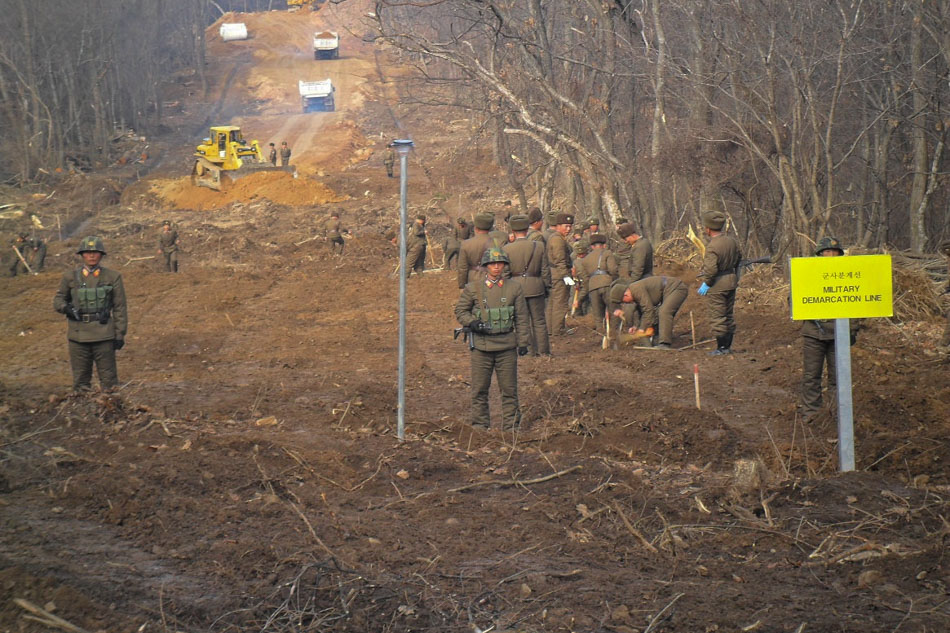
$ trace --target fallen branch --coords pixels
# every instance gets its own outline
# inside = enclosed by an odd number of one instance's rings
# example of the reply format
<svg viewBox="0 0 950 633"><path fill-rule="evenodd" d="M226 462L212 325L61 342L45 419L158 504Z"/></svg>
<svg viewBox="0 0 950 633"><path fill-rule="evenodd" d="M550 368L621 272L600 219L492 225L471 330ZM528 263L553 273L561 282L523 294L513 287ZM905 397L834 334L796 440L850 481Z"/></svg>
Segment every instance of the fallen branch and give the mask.
<svg viewBox="0 0 950 633"><path fill-rule="evenodd" d="M679 599L685 595L684 593L679 593L659 612L653 617L643 633L650 633L656 629L658 624L659 624L666 620L669 616L661 619L661 616L675 604Z"/></svg>
<svg viewBox="0 0 950 633"><path fill-rule="evenodd" d="M137 261L141 261L154 259L158 256L153 255L151 256L146 256L129 258L127 262L123 265L126 266L133 262Z"/></svg>
<svg viewBox="0 0 950 633"><path fill-rule="evenodd" d="M691 345L680 348L678 349L683 350L689 349L703 345L707 343L715 342L715 339L708 339L701 341Z"/></svg>
<svg viewBox="0 0 950 633"><path fill-rule="evenodd" d="M527 485L542 483L565 475L581 469L582 465L576 465L572 467L546 476L528 480L494 480L478 482L466 485L458 488L451 489L447 492L459 492L483 486L492 485L504 486Z"/></svg>
<svg viewBox="0 0 950 633"><path fill-rule="evenodd" d="M25 618L37 621L48 626L66 631L70 633L88 633L87 631L43 609L24 599L16 598L13 602L23 609L37 616L24 616Z"/></svg>
<svg viewBox="0 0 950 633"><path fill-rule="evenodd" d="M611 504L612 509L614 510L621 519L628 531L647 549L653 553L658 553L658 549L649 542L642 533L633 526L621 510L617 504Z"/></svg>
<svg viewBox="0 0 950 633"><path fill-rule="evenodd" d="M304 244L315 240L320 238L322 236L313 236L309 238L307 238L299 242L294 242L295 246L300 246Z"/></svg>

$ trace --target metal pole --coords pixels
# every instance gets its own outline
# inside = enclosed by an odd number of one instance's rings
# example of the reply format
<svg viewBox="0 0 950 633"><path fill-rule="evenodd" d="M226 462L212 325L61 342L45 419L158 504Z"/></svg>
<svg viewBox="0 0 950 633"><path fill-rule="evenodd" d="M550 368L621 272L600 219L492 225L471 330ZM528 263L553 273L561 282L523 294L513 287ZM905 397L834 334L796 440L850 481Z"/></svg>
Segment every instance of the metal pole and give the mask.
<svg viewBox="0 0 950 633"><path fill-rule="evenodd" d="M850 338L850 318L837 318L835 322L835 366L837 382L838 417L838 439L839 467L841 472L849 472L855 470L852 388Z"/></svg>
<svg viewBox="0 0 950 633"><path fill-rule="evenodd" d="M398 347L398 394L397 417L397 436L400 441L405 439L405 368L406 344L406 304L407 282L406 258L407 252L406 238L407 234L407 196L408 184L407 173L408 155L413 145L412 140L394 140L391 146L399 153L400 159L400 233L399 250L400 256L399 279L399 324Z"/></svg>

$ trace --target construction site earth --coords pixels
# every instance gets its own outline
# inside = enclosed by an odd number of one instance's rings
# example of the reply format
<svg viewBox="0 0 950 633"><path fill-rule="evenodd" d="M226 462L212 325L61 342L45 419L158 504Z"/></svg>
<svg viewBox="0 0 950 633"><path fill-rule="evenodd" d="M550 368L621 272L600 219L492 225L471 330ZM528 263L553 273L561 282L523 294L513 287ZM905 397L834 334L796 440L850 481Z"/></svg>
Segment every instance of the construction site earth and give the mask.
<svg viewBox="0 0 950 633"><path fill-rule="evenodd" d="M519 432L473 431L469 425L468 350L453 338L456 273L436 270L409 279L405 442L396 439L398 291L394 234L399 208L398 179L387 178L382 162L390 139L410 136L417 142L409 166L410 212L429 215L433 269L441 262L438 246L456 217L494 209L510 196L491 161L491 146L472 139L472 123L454 113L400 106L400 68L383 47L363 41L359 3L327 4L318 12L227 15L221 21L246 22L249 40L224 42L208 29L209 77L220 78L206 101L190 75L168 89L179 110L166 116L167 134L129 141L131 159L91 173L64 175L41 190L3 192L42 222L51 246L44 273L0 280L3 367L0 390L0 631L51 631L450 631L655 632L770 631L949 631L950 397L945 357L934 347L943 326L936 318L871 320L853 350L857 472L838 475L835 420L829 413L806 425L796 414L801 367L800 336L787 311L788 283L773 266L746 275L738 295L736 355L709 358L707 329L702 302L692 291L676 322L674 351L625 348L603 351L592 320L576 319L577 334L554 341L554 358L524 358L518 371L525 423ZM122 389L110 394L71 395L64 320L50 305L62 271L76 264L75 246L85 233L105 237L106 265L122 272L129 299L131 332L118 358ZM249 138L291 145L297 173L255 173L222 192L192 186L189 176L192 149L210 125L239 125ZM683 238L658 246L658 268L693 285L699 262ZM296 82L329 77L336 88L335 112L302 113ZM176 223L183 248L179 275L163 273L154 249L163 219ZM332 255L319 226L334 207L350 230L344 257ZM341 32L340 59L314 60L311 35L326 28ZM694 393L693 365L699 369L701 409ZM16 227L4 220L4 244Z"/></svg>

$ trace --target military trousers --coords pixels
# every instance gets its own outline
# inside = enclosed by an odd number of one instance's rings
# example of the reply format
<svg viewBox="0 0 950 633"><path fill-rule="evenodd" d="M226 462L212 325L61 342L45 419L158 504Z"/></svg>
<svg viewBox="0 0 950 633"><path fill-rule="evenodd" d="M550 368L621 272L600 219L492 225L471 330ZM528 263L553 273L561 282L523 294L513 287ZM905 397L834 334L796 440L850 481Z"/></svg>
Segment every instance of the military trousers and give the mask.
<svg viewBox="0 0 950 633"><path fill-rule="evenodd" d="M164 253L166 272L178 272L178 251L177 250L173 251Z"/></svg>
<svg viewBox="0 0 950 633"><path fill-rule="evenodd" d="M517 385L517 349L512 349L490 352L475 349L471 351L471 382L472 386L471 407L471 422L473 426L486 428L490 427L489 391L493 372L497 379L497 385L501 394L502 408L502 429L513 428L520 424L520 410Z"/></svg>
<svg viewBox="0 0 950 633"><path fill-rule="evenodd" d="M29 261L31 267L34 272L39 272L43 270L48 247L43 243L38 248L33 251Z"/></svg>
<svg viewBox="0 0 950 633"><path fill-rule="evenodd" d="M94 363L97 370L100 386L103 390L111 388L118 384L117 368L114 341L110 339L105 341L91 342L83 342L69 341L69 353L73 379L73 388L78 391L91 389L91 383Z"/></svg>
<svg viewBox="0 0 950 633"><path fill-rule="evenodd" d="M444 252L443 259L443 268L447 270L451 269L451 266L454 258L456 268L458 267L459 247L449 248Z"/></svg>
<svg viewBox="0 0 950 633"><path fill-rule="evenodd" d="M426 245L424 243L411 246L407 249L406 265L407 273L410 274L414 271L418 274L424 273L426 250Z"/></svg>
<svg viewBox="0 0 950 633"><path fill-rule="evenodd" d="M608 301L609 286L590 290L587 296L590 302L590 313L593 315L595 327L599 329L605 321L605 317Z"/></svg>
<svg viewBox="0 0 950 633"><path fill-rule="evenodd" d="M546 308L546 299L544 295L540 295L533 297L527 297L526 300L528 310L530 349L534 356L551 354L550 347L550 343L545 316Z"/></svg>
<svg viewBox="0 0 950 633"><path fill-rule="evenodd" d="M716 338L735 333L734 311L736 290L734 289L723 292L715 292L710 291L706 296L706 300L709 320L712 333Z"/></svg>
<svg viewBox="0 0 950 633"><path fill-rule="evenodd" d="M344 240L341 236L337 235L337 236L328 238L328 242L331 248L334 253L339 249L339 254L343 254L345 246Z"/></svg>
<svg viewBox="0 0 950 633"><path fill-rule="evenodd" d="M676 280L670 280L667 287L664 290L662 301L658 309L659 328L658 329L658 343L672 344L672 336L674 320L678 311L687 298L688 290L685 284Z"/></svg>
<svg viewBox="0 0 950 633"><path fill-rule="evenodd" d="M825 366L827 367L829 389L836 387L835 346L834 339L823 340L808 336L802 336L803 357L802 398L802 413L805 418L809 418L818 412L822 406L822 377Z"/></svg>
<svg viewBox="0 0 950 633"><path fill-rule="evenodd" d="M549 336L559 336L565 334L567 329L565 320L569 310L569 306L571 289L562 279L554 279L547 302L547 325Z"/></svg>

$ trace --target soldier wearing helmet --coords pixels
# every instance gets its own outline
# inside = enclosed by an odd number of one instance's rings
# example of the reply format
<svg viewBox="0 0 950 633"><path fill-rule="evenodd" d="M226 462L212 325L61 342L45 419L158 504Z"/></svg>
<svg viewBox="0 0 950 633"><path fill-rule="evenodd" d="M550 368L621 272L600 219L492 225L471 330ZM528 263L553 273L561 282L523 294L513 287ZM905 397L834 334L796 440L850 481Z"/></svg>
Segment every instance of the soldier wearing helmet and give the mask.
<svg viewBox="0 0 950 633"><path fill-rule="evenodd" d="M822 405L822 374L827 364L829 389L833 391L836 385L835 361L835 328L833 319L825 320L807 320L802 322L803 373L801 390L802 396L802 416L806 422L810 421L820 412ZM833 237L822 237L817 244L814 255L819 257L842 256L846 253L839 240ZM861 324L860 320L850 319L850 344L854 346Z"/></svg>
<svg viewBox="0 0 950 633"><path fill-rule="evenodd" d="M64 273L53 303L55 310L65 315L68 321L67 335L74 390L81 392L91 390L93 364L97 369L100 386L103 390L114 388L118 383L115 352L123 347L128 325L126 299L121 275L116 271L99 266L106 253L102 240L99 236L90 236L83 239L77 251L84 265Z"/></svg>
<svg viewBox="0 0 950 633"><path fill-rule="evenodd" d="M164 255L165 263L165 268L167 272L178 273L178 256L179 246L177 230L172 225L171 220L164 220L161 232L159 238L158 250L157 251L159 255Z"/></svg>
<svg viewBox="0 0 950 633"><path fill-rule="evenodd" d="M473 427L490 428L489 390L493 372L496 376L502 402L502 429L513 429L519 427L521 418L517 386L517 358L529 352L528 314L523 288L517 280L504 278L505 269L509 262L508 256L500 248L490 247L480 261L487 271L485 277L467 283L455 307L455 314L459 323L470 330L472 338L471 351L471 422Z"/></svg>

